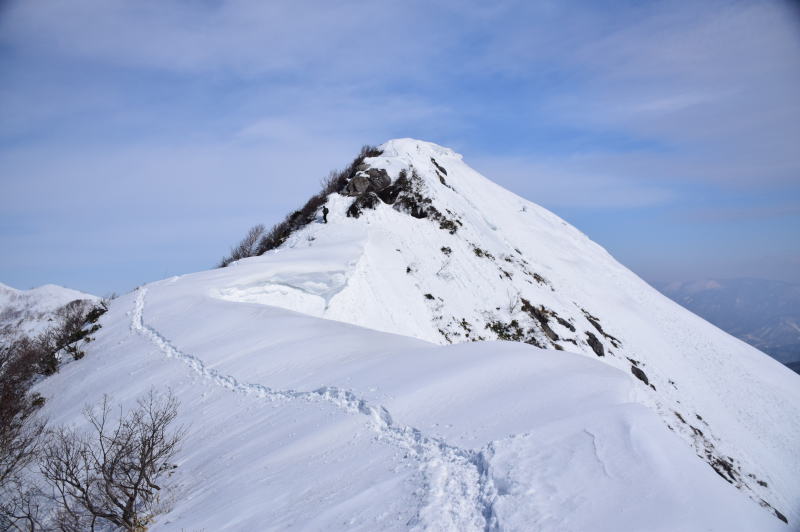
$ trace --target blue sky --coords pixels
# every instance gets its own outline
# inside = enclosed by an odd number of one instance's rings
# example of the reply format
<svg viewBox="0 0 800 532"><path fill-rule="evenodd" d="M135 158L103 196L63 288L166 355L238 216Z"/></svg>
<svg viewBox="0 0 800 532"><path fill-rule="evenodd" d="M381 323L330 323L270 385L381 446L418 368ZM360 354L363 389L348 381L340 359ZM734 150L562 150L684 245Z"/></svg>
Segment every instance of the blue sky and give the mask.
<svg viewBox="0 0 800 532"><path fill-rule="evenodd" d="M0 281L22 289L50 282L101 294L126 291L143 282L210 267L255 223L273 224L315 192L329 170L346 165L362 144L409 136L452 147L485 176L563 216L650 282L752 276L800 282L800 12L792 2L686 1L308 2L129 0L57 0L34 2L10 0L0 6Z"/></svg>

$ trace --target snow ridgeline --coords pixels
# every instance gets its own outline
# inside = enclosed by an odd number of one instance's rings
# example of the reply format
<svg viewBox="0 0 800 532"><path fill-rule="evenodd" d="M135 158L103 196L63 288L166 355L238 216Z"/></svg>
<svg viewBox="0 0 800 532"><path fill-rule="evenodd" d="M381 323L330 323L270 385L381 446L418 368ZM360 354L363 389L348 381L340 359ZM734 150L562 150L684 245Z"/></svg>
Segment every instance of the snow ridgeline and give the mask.
<svg viewBox="0 0 800 532"><path fill-rule="evenodd" d="M587 238L554 215L498 187L467 167L455 152L427 143L403 139L384 144L381 155L364 161L395 179L403 171L417 178L414 190L447 220L413 216L413 204L377 202L356 216L346 216L356 199L335 193L328 196L329 223L309 223L271 252L218 269L159 281L114 301L84 359L36 385L47 400L42 412L55 423L82 424L81 407L111 393L124 407L151 387L172 389L181 402L178 422L191 427L152 530L402 530L615 531L669 530L737 532L787 530L774 513L758 506L763 497L795 522L798 493L798 388L781 367L664 299ZM536 343L476 341L503 337Z"/></svg>
<svg viewBox="0 0 800 532"><path fill-rule="evenodd" d="M631 377L587 357L508 342L484 342L441 346L262 305L222 301L215 295L248 269L242 265L158 282L114 300L84 358L38 384L36 390L48 399L41 412L55 424L83 424L82 405L96 403L108 392L124 408L152 387L172 390L181 403L177 423L190 428L151 530L363 530L368 532L410 530L606 531L663 529L720 531L785 530L784 525L750 502L696 458L646 407L630 402L636 395Z"/></svg>
<svg viewBox="0 0 800 532"><path fill-rule="evenodd" d="M451 445L439 438L427 436L415 428L397 425L384 407L375 407L352 392L333 386L325 386L312 391L275 390L261 384L245 383L208 367L198 358L180 351L154 329L144 323L143 316L147 287L137 289L134 311L131 317L131 329L144 336L167 357L179 360L191 368L194 372L215 385L234 392L272 401L325 401L348 413L365 415L371 420L370 424L380 439L396 445L409 452L423 467L427 480L428 504L419 511L420 523L415 527L423 530L498 531L498 523L492 507L497 492L487 470L487 464L483 450L477 452Z"/></svg>
<svg viewBox="0 0 800 532"><path fill-rule="evenodd" d="M800 409L800 386L798 377L753 348L723 332L664 297L575 228L547 210L498 186L465 164L462 156L447 148L414 139L394 139L379 147L380 155L364 158L359 172L361 184L327 196L328 223L310 223L296 229L280 247L264 255L236 262L231 282L215 288L217 296L228 301L279 306L302 313L443 344L499 339L530 343L538 347L580 353L628 373L636 379L638 400L659 413L666 427L678 433L702 461L777 518L800 523ZM347 195L351 189L362 190L357 197ZM373 189L362 187L373 176Z"/></svg>

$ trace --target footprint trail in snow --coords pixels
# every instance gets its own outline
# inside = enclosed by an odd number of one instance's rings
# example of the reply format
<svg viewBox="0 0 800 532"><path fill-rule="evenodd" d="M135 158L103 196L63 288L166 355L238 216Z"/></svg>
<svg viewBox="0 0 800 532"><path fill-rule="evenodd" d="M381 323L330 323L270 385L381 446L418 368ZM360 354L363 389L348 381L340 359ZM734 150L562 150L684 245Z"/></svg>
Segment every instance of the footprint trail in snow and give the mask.
<svg viewBox="0 0 800 532"><path fill-rule="evenodd" d="M348 413L358 413L369 417L371 426L380 439L387 440L401 448L419 462L427 483L427 500L418 513L418 522L414 524L416 529L467 531L491 531L500 529L493 507L497 492L488 469L489 450L476 451L451 445L439 438L425 435L416 428L397 424L385 407L371 405L351 391L332 386L325 386L312 391L279 390L257 383L247 383L208 367L199 357L181 351L152 327L144 324L143 317L147 287L137 290L130 328L151 342L167 357L180 360L196 373L216 385L234 392L272 401L283 400L325 401Z"/></svg>

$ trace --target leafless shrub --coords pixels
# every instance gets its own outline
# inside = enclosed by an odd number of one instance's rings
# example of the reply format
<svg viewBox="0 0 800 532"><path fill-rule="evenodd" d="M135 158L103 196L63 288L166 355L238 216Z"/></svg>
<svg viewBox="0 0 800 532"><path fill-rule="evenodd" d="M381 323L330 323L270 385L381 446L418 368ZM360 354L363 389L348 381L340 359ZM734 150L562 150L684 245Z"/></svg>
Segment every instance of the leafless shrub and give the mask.
<svg viewBox="0 0 800 532"><path fill-rule="evenodd" d="M41 427L37 422L32 421L32 417L37 408L42 405L42 400L38 395L29 393L30 387L37 372L39 352L29 339L23 337L10 345L0 348L0 483L14 475L17 471L31 460Z"/></svg>
<svg viewBox="0 0 800 532"><path fill-rule="evenodd" d="M81 330L85 322L86 316L93 305L90 301L84 300L76 300L66 304L57 311L56 314L58 321L58 331L60 343L66 343Z"/></svg>
<svg viewBox="0 0 800 532"><path fill-rule="evenodd" d="M88 432L62 427L48 433L48 440L42 449L40 467L42 475L52 489L52 495L58 506L58 522L62 530L95 530L96 526L112 524L130 531L144 529L151 520L161 489L161 479L176 467L172 463L186 430L172 426L177 416L179 402L172 393L162 397L152 391L137 403L137 407L113 422L109 400L106 395L98 409L86 407L84 414L91 428Z"/></svg>
<svg viewBox="0 0 800 532"><path fill-rule="evenodd" d="M451 257L447 254L444 259L441 266L437 272L436 271L436 276L446 280L450 280L452 278L452 274L447 271L450 265L451 261Z"/></svg>
<svg viewBox="0 0 800 532"><path fill-rule="evenodd" d="M2 427L0 427L0 486L4 486L8 482L15 478L18 473L35 459L37 449L41 441L41 436L44 430L44 422L31 417L37 408L34 397L24 397L16 413L10 413L11 408L4 404L2 408L3 412Z"/></svg>
<svg viewBox="0 0 800 532"><path fill-rule="evenodd" d="M257 251L259 255L279 246L290 236L292 232L312 222L321 206L325 203L327 196L335 192L340 192L349 180L353 178L362 167L365 158L379 156L382 152L374 146L364 145L357 156L348 167L341 171L333 171L322 182L322 190L317 194L311 197L302 208L292 213L281 222L273 227L260 241Z"/></svg>
<svg viewBox="0 0 800 532"><path fill-rule="evenodd" d="M20 415L15 417L9 425L4 424L0 432L0 529L31 529L38 520L38 491L28 481L25 475L26 467L36 460L38 450L41 444L45 426L42 421ZM27 522L28 526L19 526Z"/></svg>
<svg viewBox="0 0 800 532"><path fill-rule="evenodd" d="M82 358L83 354L79 347L93 339L90 335L97 331L100 327L97 321L107 309L105 302L94 306L87 301L77 300L66 305L57 312L57 322L35 338L23 336L8 335L0 344L0 421L7 425L17 415L25 416L29 415L27 403L36 402L27 395L32 382L36 375L48 375L57 372L62 351L69 353L76 359Z"/></svg>
<svg viewBox="0 0 800 532"><path fill-rule="evenodd" d="M259 224L252 227L238 245L232 248L229 256L223 258L220 262L219 267L225 267L232 262L255 255L257 250L257 246L264 234L266 229L264 225Z"/></svg>
<svg viewBox="0 0 800 532"><path fill-rule="evenodd" d="M35 393L30 393L30 388L39 375L50 375L59 369L59 352L67 352L77 359L84 355L79 346L93 339L89 335L99 329L98 319L107 309L105 302L94 306L88 301L77 300L66 305L57 312L57 323L35 338L10 336L0 343L0 530L33 530L41 527L40 512L42 494L39 488L26 473L26 469L37 459L45 437L45 421L35 415L37 409L44 404L44 398Z"/></svg>
<svg viewBox="0 0 800 532"><path fill-rule="evenodd" d="M6 481L0 490L0 529L32 532L38 529L47 529L44 507L45 498L39 488L28 479L15 476L15 477Z"/></svg>
<svg viewBox="0 0 800 532"><path fill-rule="evenodd" d="M511 294L507 289L508 304L507 302L507 310L508 314L512 316L517 313L520 308L521 302L521 298L519 290L515 294Z"/></svg>
<svg viewBox="0 0 800 532"><path fill-rule="evenodd" d="M320 181L321 193L325 195L334 192L342 189L340 188L336 188L340 185L339 181L341 178L341 171L331 170L328 175Z"/></svg>
<svg viewBox="0 0 800 532"><path fill-rule="evenodd" d="M364 145L359 154L344 170L331 172L328 176L321 181L322 190L317 194L313 196L299 209L291 213L267 231L263 231L263 226L255 226L262 228L260 238L255 246L244 246L243 251L249 252L239 257L236 252L245 242L249 242L250 232L238 247L232 249L231 255L222 259L217 266L224 267L239 258L260 255L283 244L294 231L312 222L330 194L341 191L347 183L362 167L365 158L379 156L383 152L374 146Z"/></svg>
<svg viewBox="0 0 800 532"><path fill-rule="evenodd" d="M35 460L42 441L45 425L43 421L35 417L35 412L43 401L38 395L28 393L36 371L36 350L32 349L29 340L25 339L0 348L0 530L32 530L37 527L39 510L37 491L24 477L25 468Z"/></svg>

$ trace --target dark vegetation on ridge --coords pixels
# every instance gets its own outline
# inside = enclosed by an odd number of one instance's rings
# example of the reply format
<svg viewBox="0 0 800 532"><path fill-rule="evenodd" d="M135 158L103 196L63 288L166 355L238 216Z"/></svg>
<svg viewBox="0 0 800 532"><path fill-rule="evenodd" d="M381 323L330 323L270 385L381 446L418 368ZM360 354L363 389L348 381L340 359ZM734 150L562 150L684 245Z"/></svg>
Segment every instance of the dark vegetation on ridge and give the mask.
<svg viewBox="0 0 800 532"><path fill-rule="evenodd" d="M98 320L107 310L107 301L94 304L85 300L75 300L65 305L57 311L55 324L33 338L22 336L0 346L0 393L17 393L5 386L13 384L21 386L26 385L37 375L47 376L57 372L65 354L76 360L82 359L85 354L81 347L93 340L92 334L101 329Z"/></svg>
<svg viewBox="0 0 800 532"><path fill-rule="evenodd" d="M324 204L329 194L342 191L346 185L358 172L360 167L366 158L379 156L383 152L374 146L364 145L359 154L345 170L333 171L322 181L322 188L320 192L313 196L299 209L289 214L285 219L274 226L268 231L260 224L253 227L239 244L231 249L230 255L222 259L218 266L224 267L237 260L248 257L260 255L281 245L296 230L314 221L319 210Z"/></svg>
<svg viewBox="0 0 800 532"><path fill-rule="evenodd" d="M267 231L264 225L259 224L251 228L243 239L218 263L220 268L240 259L260 255L283 244L293 232L317 220L319 212L330 194L336 193L355 198L345 213L349 217L358 219L365 210L375 209L380 204L391 205L394 209L418 219L429 219L438 223L440 229L454 235L463 224L452 212L444 213L435 207L432 200L424 194L422 180L413 168L409 171L402 169L393 183L384 169L369 168L364 162L366 158L381 156L382 150L366 144L355 159L344 170L331 172L322 182L322 190L310 198L302 208L291 213L282 221ZM441 174L447 171L433 160L444 185Z"/></svg>
<svg viewBox="0 0 800 532"><path fill-rule="evenodd" d="M77 531L92 530L113 530L144 531L159 511L163 483L177 466L173 462L186 431L181 427L173 427L179 404L173 393L159 394L153 389L126 413L120 410L118 417L107 395L100 405L85 405L84 412L89 428L81 430L71 426L53 426L39 411L46 399L30 389L40 380L59 371L61 365L70 358L76 361L85 356L83 348L101 327L100 318L108 311L108 301L96 303L85 300L74 300L56 311L53 325L33 338L5 333L0 338L0 530L34 531L39 530Z"/></svg>
<svg viewBox="0 0 800 532"><path fill-rule="evenodd" d="M29 390L37 380L57 372L67 354L77 361L85 356L82 347L93 339L91 335L101 328L97 320L108 310L105 301L96 305L86 300L75 300L65 305L56 312L55 324L32 339L26 336L3 338L0 342L0 530L10 529L9 515L13 515L21 509L16 506L22 496L18 474L35 459L35 451L45 432L45 424L34 415L45 402L45 398Z"/></svg>

